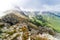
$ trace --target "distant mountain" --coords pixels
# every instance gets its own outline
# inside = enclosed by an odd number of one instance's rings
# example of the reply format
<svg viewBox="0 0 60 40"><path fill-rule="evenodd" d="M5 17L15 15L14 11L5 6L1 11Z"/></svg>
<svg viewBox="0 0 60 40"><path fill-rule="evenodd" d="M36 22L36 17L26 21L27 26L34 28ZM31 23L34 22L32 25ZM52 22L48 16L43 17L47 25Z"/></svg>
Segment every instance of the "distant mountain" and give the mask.
<svg viewBox="0 0 60 40"><path fill-rule="evenodd" d="M48 21L47 25L48 23L48 27L49 26L53 28L58 32L60 32L60 12L56 12L55 10L55 12L47 11L41 11L43 12L37 11L31 11L33 12L27 11L28 12L24 11L24 14L28 16L32 17L40 15L42 16L44 20ZM40 21L41 21L41 20L40 19Z"/></svg>
<svg viewBox="0 0 60 40"><path fill-rule="evenodd" d="M23 11L23 12L26 16L30 16L28 15L33 16L34 16L42 14L42 15L46 15L46 14L55 16L60 17L60 12L56 12L55 10L55 12L47 11L41 11L43 12L37 11Z"/></svg>
<svg viewBox="0 0 60 40"><path fill-rule="evenodd" d="M42 14L43 18L49 22L51 24L47 24L49 25L57 31L60 32L60 12L55 12L43 11Z"/></svg>
<svg viewBox="0 0 60 40"><path fill-rule="evenodd" d="M39 11L23 11L25 15L29 17L29 16L32 17L33 17L39 14L41 12Z"/></svg>
<svg viewBox="0 0 60 40"><path fill-rule="evenodd" d="M53 15L59 17L60 17L60 12L55 12L43 11L42 14L46 14Z"/></svg>

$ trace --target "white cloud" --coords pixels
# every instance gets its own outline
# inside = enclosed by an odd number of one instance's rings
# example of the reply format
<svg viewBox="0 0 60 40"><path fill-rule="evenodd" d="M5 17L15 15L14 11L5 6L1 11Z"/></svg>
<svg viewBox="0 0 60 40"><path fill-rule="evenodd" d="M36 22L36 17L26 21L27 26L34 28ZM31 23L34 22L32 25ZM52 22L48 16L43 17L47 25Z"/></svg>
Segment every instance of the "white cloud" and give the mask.
<svg viewBox="0 0 60 40"><path fill-rule="evenodd" d="M43 5L41 9L43 11L60 11L60 5Z"/></svg>
<svg viewBox="0 0 60 40"><path fill-rule="evenodd" d="M14 6L20 6L18 7L22 6L20 7L24 6L28 1L29 3L29 0L0 0L0 17L6 14L2 13L3 12L10 9L14 9Z"/></svg>
<svg viewBox="0 0 60 40"><path fill-rule="evenodd" d="M14 8L14 6L17 6L22 7L28 2L30 1L28 0L0 0L0 12L6 11L6 10Z"/></svg>
<svg viewBox="0 0 60 40"><path fill-rule="evenodd" d="M32 3L34 4L31 4L31 2L32 0L0 0L0 12L7 11L5 10L12 9L16 6L20 7L22 10L31 10L31 11L35 10L39 10L52 11L60 11L60 4L58 5L48 5L44 4L40 3L42 4L38 3L38 1L34 0L33 1ZM29 2L31 5L29 7L28 4ZM37 6L40 6L40 8L38 7L37 9ZM24 8L25 7L27 8Z"/></svg>

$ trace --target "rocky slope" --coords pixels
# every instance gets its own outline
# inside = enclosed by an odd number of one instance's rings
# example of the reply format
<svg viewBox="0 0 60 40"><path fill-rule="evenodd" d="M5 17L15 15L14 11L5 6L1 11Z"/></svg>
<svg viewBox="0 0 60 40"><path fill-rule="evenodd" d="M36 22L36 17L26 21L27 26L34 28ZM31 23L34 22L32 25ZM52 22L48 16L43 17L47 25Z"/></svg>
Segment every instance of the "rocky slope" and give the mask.
<svg viewBox="0 0 60 40"><path fill-rule="evenodd" d="M19 12L15 10L11 10L10 12L10 10L4 13L9 13L7 15L3 16L0 20L0 39L5 40L59 40L56 38L54 38L55 32L52 28L44 27L38 26L34 24L31 22L30 23L30 19L23 14L22 13L24 12Z"/></svg>

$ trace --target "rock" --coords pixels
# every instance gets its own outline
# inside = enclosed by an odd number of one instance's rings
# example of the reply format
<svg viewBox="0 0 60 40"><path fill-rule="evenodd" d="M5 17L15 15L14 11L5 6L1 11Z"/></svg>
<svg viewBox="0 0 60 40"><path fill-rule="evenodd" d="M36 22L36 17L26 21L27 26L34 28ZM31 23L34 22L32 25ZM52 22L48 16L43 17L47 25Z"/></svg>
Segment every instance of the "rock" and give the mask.
<svg viewBox="0 0 60 40"><path fill-rule="evenodd" d="M10 24L2 22L0 22L0 27L6 27L10 26Z"/></svg>
<svg viewBox="0 0 60 40"><path fill-rule="evenodd" d="M57 33L53 36L56 38L60 40L60 33L55 32Z"/></svg>
<svg viewBox="0 0 60 40"><path fill-rule="evenodd" d="M31 34L38 34L39 30L31 29L30 33L31 31Z"/></svg>
<svg viewBox="0 0 60 40"><path fill-rule="evenodd" d="M4 26L4 23L0 23L0 27Z"/></svg>
<svg viewBox="0 0 60 40"><path fill-rule="evenodd" d="M55 31L51 28L48 28L47 30L49 34L54 35L55 35Z"/></svg>
<svg viewBox="0 0 60 40"><path fill-rule="evenodd" d="M10 23L8 24L13 25L19 22L19 18L18 20L19 17L12 13L10 14L6 14L8 15L3 16L1 20L3 21L1 22Z"/></svg>
<svg viewBox="0 0 60 40"><path fill-rule="evenodd" d="M11 24L9 25L14 25L20 22L22 23L23 22L27 22L28 18L24 15L22 15L22 12L19 12L14 10L10 10L4 13L8 13L0 19L2 20L0 21L7 23Z"/></svg>
<svg viewBox="0 0 60 40"><path fill-rule="evenodd" d="M44 33L48 33L52 35L56 34L55 33L53 29L52 28L44 27L39 27L39 33L42 33L40 34Z"/></svg>
<svg viewBox="0 0 60 40"><path fill-rule="evenodd" d="M48 40L48 38L46 37L44 37L40 34L36 35L32 35L31 37L31 40Z"/></svg>

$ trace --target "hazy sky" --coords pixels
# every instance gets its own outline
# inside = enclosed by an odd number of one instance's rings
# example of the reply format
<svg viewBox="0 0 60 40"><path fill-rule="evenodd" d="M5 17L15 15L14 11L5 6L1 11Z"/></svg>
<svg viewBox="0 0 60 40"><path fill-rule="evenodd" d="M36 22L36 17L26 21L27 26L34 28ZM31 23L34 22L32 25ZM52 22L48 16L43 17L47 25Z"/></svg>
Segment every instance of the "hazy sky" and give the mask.
<svg viewBox="0 0 60 40"><path fill-rule="evenodd" d="M22 10L44 10L48 11L46 10L51 11L60 11L60 0L0 0L0 11L5 11L5 10L14 8L16 6L20 7Z"/></svg>

